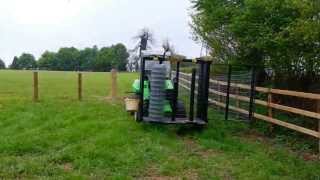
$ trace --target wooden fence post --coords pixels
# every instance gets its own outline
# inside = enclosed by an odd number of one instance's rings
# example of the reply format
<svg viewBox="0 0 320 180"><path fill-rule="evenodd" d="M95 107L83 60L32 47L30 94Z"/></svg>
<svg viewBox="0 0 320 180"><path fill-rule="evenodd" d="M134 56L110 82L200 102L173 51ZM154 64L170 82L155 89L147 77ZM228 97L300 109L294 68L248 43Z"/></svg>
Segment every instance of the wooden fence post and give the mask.
<svg viewBox="0 0 320 180"><path fill-rule="evenodd" d="M117 73L116 69L112 69L111 72L111 83L112 81L111 88L111 98L114 99L117 97Z"/></svg>
<svg viewBox="0 0 320 180"><path fill-rule="evenodd" d="M81 101L82 99L82 74L80 71L78 74L78 100Z"/></svg>
<svg viewBox="0 0 320 180"><path fill-rule="evenodd" d="M236 107L239 108L240 108L240 100L238 98L240 94L240 88L239 87L235 87L236 94L235 92L236 96ZM240 117L240 113L237 113L237 117L239 120Z"/></svg>
<svg viewBox="0 0 320 180"><path fill-rule="evenodd" d="M318 130L319 134L318 141L318 147L319 159L320 157L320 120L318 120Z"/></svg>
<svg viewBox="0 0 320 180"><path fill-rule="evenodd" d="M273 108L271 107L271 103L273 102L272 98L273 100L272 95L271 88L269 88L268 91L268 98L267 105L268 113L268 117L273 118ZM269 126L269 133L272 134L273 132L274 126L275 125L271 124Z"/></svg>
<svg viewBox="0 0 320 180"><path fill-rule="evenodd" d="M272 100L272 95L271 90L269 90L268 95L268 116L272 118L273 116L273 110L271 106Z"/></svg>
<svg viewBox="0 0 320 180"><path fill-rule="evenodd" d="M230 95L231 85L232 71L232 67L230 64L228 67L228 76L227 91L226 101L225 105L226 103L225 110L225 120L228 120L229 113L229 109Z"/></svg>
<svg viewBox="0 0 320 180"><path fill-rule="evenodd" d="M320 119L318 119L318 131L319 135L318 140L318 155L320 159ZM320 101L318 101L317 104L317 110L316 108L317 111L315 112L320 113Z"/></svg>
<svg viewBox="0 0 320 180"><path fill-rule="evenodd" d="M252 67L251 82L250 92L250 96L249 113L249 120L251 125L255 122L254 118L255 108L255 94L256 86L255 88L256 80L256 67Z"/></svg>
<svg viewBox="0 0 320 180"><path fill-rule="evenodd" d="M34 71L33 74L33 101L36 102L39 100L39 96L38 85L38 71Z"/></svg>
<svg viewBox="0 0 320 180"><path fill-rule="evenodd" d="M218 92L222 92L220 84L216 85L218 86ZM222 98L219 94L218 97L218 102L222 102ZM219 106L218 105L218 110L222 111L221 110L223 109Z"/></svg>

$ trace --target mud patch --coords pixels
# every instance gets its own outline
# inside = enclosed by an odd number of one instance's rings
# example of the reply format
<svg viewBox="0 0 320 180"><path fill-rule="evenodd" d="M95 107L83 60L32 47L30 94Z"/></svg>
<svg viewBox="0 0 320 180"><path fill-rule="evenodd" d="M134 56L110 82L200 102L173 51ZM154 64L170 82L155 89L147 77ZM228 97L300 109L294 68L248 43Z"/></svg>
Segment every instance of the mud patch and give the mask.
<svg viewBox="0 0 320 180"><path fill-rule="evenodd" d="M73 169L73 167L71 163L65 163L67 164L63 164L63 170L66 172L71 172Z"/></svg>
<svg viewBox="0 0 320 180"><path fill-rule="evenodd" d="M177 176L170 176L160 175L160 173L158 169L154 167L149 167L151 168L147 169L147 174L143 177L138 178L136 179L145 180L196 180L200 179L198 173L194 170L186 170L186 171L181 173L181 175Z"/></svg>
<svg viewBox="0 0 320 180"><path fill-rule="evenodd" d="M186 148L188 152L192 152L191 153L201 157L201 158L208 159L208 158L216 156L220 154L220 152L212 150L213 149L206 149L200 146L195 140L188 138L183 138L183 142L185 143Z"/></svg>

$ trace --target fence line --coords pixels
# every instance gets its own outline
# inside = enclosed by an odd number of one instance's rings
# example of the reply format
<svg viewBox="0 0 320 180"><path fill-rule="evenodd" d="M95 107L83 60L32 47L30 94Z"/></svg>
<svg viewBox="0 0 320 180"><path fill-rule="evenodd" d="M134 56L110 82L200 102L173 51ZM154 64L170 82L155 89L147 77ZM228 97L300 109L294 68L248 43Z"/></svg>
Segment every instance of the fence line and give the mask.
<svg viewBox="0 0 320 180"><path fill-rule="evenodd" d="M33 74L33 100L34 102L38 102L39 100L39 73L38 71L34 71ZM110 96L113 100L114 99L117 97L117 72L116 70L112 70L111 73L111 91ZM78 100L81 101L82 101L83 97L83 74L82 72L78 72L77 81L77 90Z"/></svg>
<svg viewBox="0 0 320 180"><path fill-rule="evenodd" d="M320 114L318 113L313 112L296 108L278 104L257 99L255 99L255 104L261 105L266 107L280 110L305 116L312 118L319 119L320 121ZM238 100L248 102L250 102L250 98L248 97L235 94L229 94L229 97ZM209 92L216 95L226 97L227 95L227 93L222 92L214 90L215 89L209 89ZM186 83L191 83L187 80L182 78L178 79ZM248 86L243 84L237 84L240 85L235 87L240 88L246 86ZM227 85L227 83L219 83L219 85ZM211 80L211 82L214 82L216 80ZM272 88L271 91L268 92L271 94L272 90ZM260 87L255 87L258 88L262 88ZM307 93L310 94L312 93Z"/></svg>
<svg viewBox="0 0 320 180"><path fill-rule="evenodd" d="M277 94L281 95L292 96L311 99L316 100L320 100L320 94L308 93L295 91L276 89L260 87L255 87L255 91L263 93L268 93L268 99L267 101L256 99L254 100L254 104L261 105L268 108L268 116L260 114L254 112L253 115L254 118L268 122L274 124L285 127L289 129L293 130L315 137L319 139L319 152L320 150L320 113L305 110L274 103L272 101L272 94ZM318 131L313 130L290 123L283 121L277 119L272 117L272 109L276 109L308 117L318 120L319 128L318 126ZM230 92L229 97L238 101L250 102L250 97L243 96L236 94L231 94ZM230 83L230 87L235 87L236 89L240 89L251 90L251 86L239 83ZM229 105L229 109L249 116L249 111L241 108ZM218 91L213 89L209 88L209 93L219 96L227 97L227 93L221 92L218 88ZM213 104L219 107L226 108L226 103L221 102L208 98L209 103ZM185 83L190 84L190 82L187 78L192 76L190 74L179 72L183 75L178 79ZM219 86L227 86L228 84L227 82L210 79L210 83L215 84ZM186 89L191 90L187 86L181 83L180 85Z"/></svg>
<svg viewBox="0 0 320 180"><path fill-rule="evenodd" d="M274 89L262 87L256 87L256 91L258 92L265 93L279 94L280 95L293 96L303 98L311 99L316 100L320 100L320 94L309 93L294 91L288 90ZM230 86L233 87L237 87L243 89L249 90L252 88L248 85L237 83L231 83ZM216 84L223 85L227 86L227 82L220 81L211 79L210 82Z"/></svg>

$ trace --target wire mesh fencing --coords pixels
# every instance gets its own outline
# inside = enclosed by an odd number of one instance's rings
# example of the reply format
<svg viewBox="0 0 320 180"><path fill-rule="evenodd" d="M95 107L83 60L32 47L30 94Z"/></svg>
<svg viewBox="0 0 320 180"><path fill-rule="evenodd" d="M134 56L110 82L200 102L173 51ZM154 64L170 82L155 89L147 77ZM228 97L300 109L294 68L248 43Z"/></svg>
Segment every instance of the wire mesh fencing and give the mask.
<svg viewBox="0 0 320 180"><path fill-rule="evenodd" d="M252 100L254 99L254 95L252 89L254 75L253 69L244 67L227 65L223 64L216 64L211 67L210 84L210 96L209 103L211 100L213 106L215 106L218 111L225 113L225 119L242 120L248 121L251 119L250 114L252 114L253 108L254 108Z"/></svg>
<svg viewBox="0 0 320 180"><path fill-rule="evenodd" d="M178 75L176 70L177 68L176 66L175 69L172 73L172 77L178 77L179 85L178 90L177 105L177 109L178 111L182 111L182 109L185 109L185 113L188 119L193 120L197 119L196 118L197 108L196 109L198 102L197 103L198 88L198 84L197 79L199 71L198 69L198 65L194 63L185 62L180 65ZM184 112L179 112L176 114L180 115L178 114Z"/></svg>
<svg viewBox="0 0 320 180"><path fill-rule="evenodd" d="M209 80L209 86L208 93L209 91L208 101L210 105L218 111L225 114L225 119L240 120L249 122L252 118L252 114L254 111L254 99L255 73L253 68L248 67L234 66L223 64L213 64L211 66ZM177 75L175 70L173 73L174 77L179 75L179 84L178 99L180 104L184 104L188 115L191 115L195 117L198 105L201 103L197 97L199 89L199 81L204 81L199 78L199 66L192 63L185 63L183 67L180 68L180 73ZM192 86L192 80L196 83ZM189 92L195 92L193 94ZM190 109L190 103L192 106Z"/></svg>

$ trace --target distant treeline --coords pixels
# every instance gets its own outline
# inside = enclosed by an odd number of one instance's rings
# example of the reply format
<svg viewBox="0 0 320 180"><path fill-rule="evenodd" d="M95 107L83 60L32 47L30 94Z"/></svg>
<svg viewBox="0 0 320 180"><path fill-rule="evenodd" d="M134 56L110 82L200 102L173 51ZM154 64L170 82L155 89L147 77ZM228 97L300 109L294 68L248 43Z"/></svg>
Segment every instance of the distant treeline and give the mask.
<svg viewBox="0 0 320 180"><path fill-rule="evenodd" d="M122 44L117 44L109 47L104 47L100 49L96 46L79 50L73 47L67 48L61 48L56 52L52 52L48 51L44 52L38 60L31 54L25 53L18 57L14 57L12 64L8 67L11 69L35 69L46 70L69 71L110 71L113 67L121 71L125 71L129 55L126 47ZM1 60L0 62L0 69L1 67Z"/></svg>
<svg viewBox="0 0 320 180"><path fill-rule="evenodd" d="M0 59L0 69L5 69L6 67L4 61Z"/></svg>

